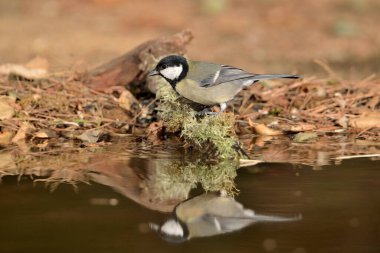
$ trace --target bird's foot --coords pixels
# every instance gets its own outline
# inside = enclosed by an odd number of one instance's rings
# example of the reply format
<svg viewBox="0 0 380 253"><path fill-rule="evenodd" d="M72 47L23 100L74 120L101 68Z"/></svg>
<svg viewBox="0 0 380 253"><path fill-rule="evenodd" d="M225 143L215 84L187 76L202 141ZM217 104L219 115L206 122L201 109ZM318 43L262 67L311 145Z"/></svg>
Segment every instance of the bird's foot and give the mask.
<svg viewBox="0 0 380 253"><path fill-rule="evenodd" d="M196 116L200 117L207 116L215 116L219 115L219 112L215 112L211 111L211 109L209 108L207 108L203 110L196 113Z"/></svg>

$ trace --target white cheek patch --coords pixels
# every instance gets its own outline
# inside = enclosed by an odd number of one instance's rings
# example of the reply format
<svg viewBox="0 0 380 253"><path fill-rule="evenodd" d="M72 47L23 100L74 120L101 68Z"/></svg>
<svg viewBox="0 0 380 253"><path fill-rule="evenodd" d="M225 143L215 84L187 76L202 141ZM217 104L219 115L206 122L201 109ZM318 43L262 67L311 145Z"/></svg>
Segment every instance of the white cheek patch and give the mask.
<svg viewBox="0 0 380 253"><path fill-rule="evenodd" d="M164 223L165 224L161 227L161 231L165 233L166 234L176 236L181 236L181 238L184 234L184 232L180 224L174 220L168 220L168 221Z"/></svg>
<svg viewBox="0 0 380 253"><path fill-rule="evenodd" d="M182 65L178 65L180 66L174 66L166 68L167 69L160 70L160 73L166 78L170 80L173 80L178 79L181 74L183 69Z"/></svg>

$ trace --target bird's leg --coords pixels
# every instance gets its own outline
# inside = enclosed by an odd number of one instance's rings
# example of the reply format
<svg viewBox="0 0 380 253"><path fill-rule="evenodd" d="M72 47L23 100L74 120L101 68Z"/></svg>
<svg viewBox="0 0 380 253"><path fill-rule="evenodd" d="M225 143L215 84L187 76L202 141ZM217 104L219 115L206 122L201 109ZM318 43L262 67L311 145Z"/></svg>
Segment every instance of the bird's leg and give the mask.
<svg viewBox="0 0 380 253"><path fill-rule="evenodd" d="M220 103L220 113L221 113L227 108L227 104L225 103Z"/></svg>
<svg viewBox="0 0 380 253"><path fill-rule="evenodd" d="M214 115L214 116L218 115L224 111L227 107L227 104L225 103L221 103L219 104L220 106L220 112L213 112L212 113L211 108L206 108L201 111L197 112L197 116Z"/></svg>
<svg viewBox="0 0 380 253"><path fill-rule="evenodd" d="M211 108L207 108L203 109L203 110L196 113L196 116L201 116L212 115L216 115L219 113L213 112L212 113Z"/></svg>

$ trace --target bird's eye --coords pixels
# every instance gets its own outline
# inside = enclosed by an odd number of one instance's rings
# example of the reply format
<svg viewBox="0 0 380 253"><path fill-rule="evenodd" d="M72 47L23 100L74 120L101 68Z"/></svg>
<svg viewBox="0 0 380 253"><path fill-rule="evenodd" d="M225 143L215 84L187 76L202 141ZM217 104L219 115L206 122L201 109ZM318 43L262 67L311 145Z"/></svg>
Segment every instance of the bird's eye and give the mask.
<svg viewBox="0 0 380 253"><path fill-rule="evenodd" d="M164 63L161 67L161 69L166 69L167 67L166 63L165 65Z"/></svg>

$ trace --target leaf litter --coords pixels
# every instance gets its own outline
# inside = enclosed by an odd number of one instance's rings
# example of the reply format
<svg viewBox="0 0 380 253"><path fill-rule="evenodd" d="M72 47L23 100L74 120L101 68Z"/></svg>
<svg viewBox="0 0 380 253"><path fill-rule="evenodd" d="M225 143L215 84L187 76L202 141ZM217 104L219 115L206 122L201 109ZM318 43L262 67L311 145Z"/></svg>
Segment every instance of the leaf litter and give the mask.
<svg viewBox="0 0 380 253"><path fill-rule="evenodd" d="M58 155L61 151L79 153L83 149L93 152L96 148L122 141L124 137L135 136L137 140L146 140L153 146L164 147L169 139L179 142L184 139L184 148L199 146L202 150L202 143L207 142L207 133L218 138L218 133L200 125L192 117L188 118L190 123L184 128L182 134L178 130L178 124L182 124L183 114L173 117L177 110L172 108L163 113L163 98L156 98L154 94L141 96L133 93L121 86L102 92L92 89L84 81L82 73L70 72L37 76L29 75L29 72L3 71L0 75L0 145L6 155L10 149L18 158L20 154L29 155L35 152L48 155ZM239 94L228 107L234 114L228 113L218 122L211 118L205 119L205 125L222 124L220 135L222 141L229 133L240 138L244 148L258 161L282 161L320 166L329 163L324 157L339 156L345 157L372 155L380 153L378 142L380 138L380 89L380 81L371 76L361 81L344 81L329 70L331 77L323 79L309 77L293 82L269 81L250 87ZM225 146L223 142L215 142L219 154L226 152L230 155L230 144L236 140L232 138ZM161 110L158 114L157 106L161 106ZM232 124L233 129L229 128L228 124ZM28 70L34 71L29 65ZM1 65L2 70L7 69Z"/></svg>

